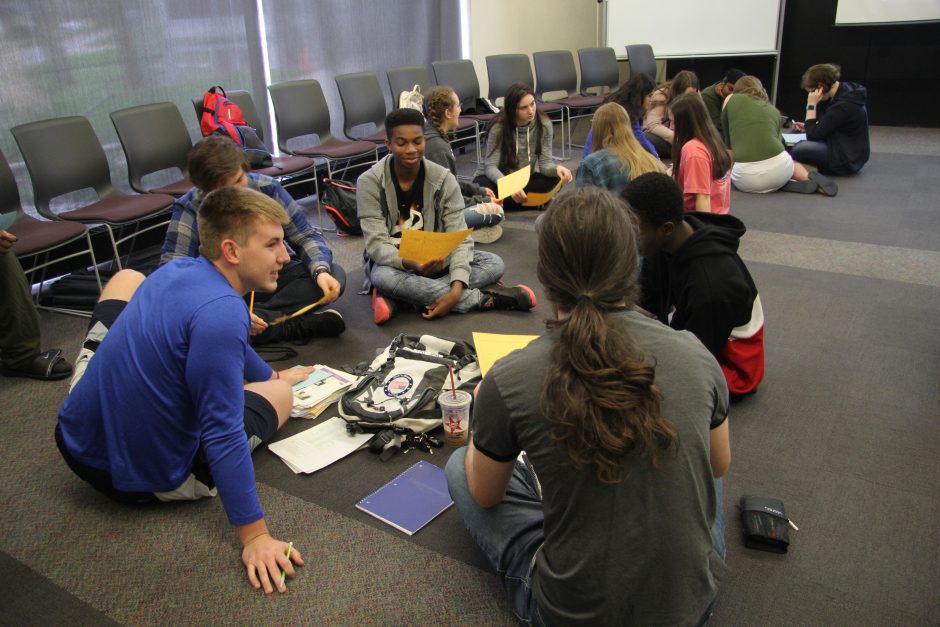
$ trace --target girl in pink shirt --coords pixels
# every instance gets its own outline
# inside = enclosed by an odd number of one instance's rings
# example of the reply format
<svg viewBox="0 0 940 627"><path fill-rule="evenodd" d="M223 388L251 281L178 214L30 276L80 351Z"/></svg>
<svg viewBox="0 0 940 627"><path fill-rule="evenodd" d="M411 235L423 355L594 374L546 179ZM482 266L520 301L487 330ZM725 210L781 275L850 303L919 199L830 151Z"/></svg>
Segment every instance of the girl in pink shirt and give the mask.
<svg viewBox="0 0 940 627"><path fill-rule="evenodd" d="M672 151L673 167L673 176L683 190L685 210L725 214L730 212L730 172L733 161L710 118L701 96L691 93L677 97L671 105L675 134Z"/></svg>

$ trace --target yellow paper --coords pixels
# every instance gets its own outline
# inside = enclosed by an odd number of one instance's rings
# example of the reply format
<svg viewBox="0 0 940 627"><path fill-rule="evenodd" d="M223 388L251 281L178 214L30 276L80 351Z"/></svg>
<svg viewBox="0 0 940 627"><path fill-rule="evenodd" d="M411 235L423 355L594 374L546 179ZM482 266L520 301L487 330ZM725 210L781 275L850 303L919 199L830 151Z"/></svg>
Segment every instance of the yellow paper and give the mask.
<svg viewBox="0 0 940 627"><path fill-rule="evenodd" d="M484 376L496 361L516 350L523 348L539 336L535 335L516 335L473 332L473 339L481 369Z"/></svg>
<svg viewBox="0 0 940 627"><path fill-rule="evenodd" d="M504 176L497 181L497 199L502 200L525 188L529 181L531 173L531 166L527 165L517 171Z"/></svg>
<svg viewBox="0 0 940 627"><path fill-rule="evenodd" d="M317 301L300 309L289 315L283 315L269 322L269 326L280 324L290 319L301 315L322 304L326 303L328 299L327 294ZM252 291L252 305L253 303L253 297L254 293Z"/></svg>
<svg viewBox="0 0 940 627"><path fill-rule="evenodd" d="M523 204L523 206L532 207L537 207L546 204L559 191L562 186L562 182L560 179L554 188L547 192L540 193L536 192L528 192L526 201Z"/></svg>
<svg viewBox="0 0 940 627"><path fill-rule="evenodd" d="M471 233L472 229L450 232L438 232L407 229L402 231L402 235L399 250L399 256L403 259L408 259L422 264L432 260L446 257Z"/></svg>

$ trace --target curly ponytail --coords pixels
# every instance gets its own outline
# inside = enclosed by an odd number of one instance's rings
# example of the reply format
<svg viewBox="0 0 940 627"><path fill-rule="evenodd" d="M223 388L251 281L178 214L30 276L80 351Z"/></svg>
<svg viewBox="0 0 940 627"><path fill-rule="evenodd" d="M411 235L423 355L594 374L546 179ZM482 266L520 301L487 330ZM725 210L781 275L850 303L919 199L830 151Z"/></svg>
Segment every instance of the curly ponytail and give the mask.
<svg viewBox="0 0 940 627"><path fill-rule="evenodd" d="M553 425L552 438L563 445L576 468L593 464L599 481L612 484L623 480L621 462L626 455L640 457L655 466L666 451L678 443L678 433L661 415L661 394L655 384L655 369L623 325L611 324L611 314L632 305L635 298L639 267L636 237L625 203L608 191L594 187L569 189L558 195L547 212L539 232L538 276L560 316L547 324L559 332L542 393L542 410Z"/></svg>

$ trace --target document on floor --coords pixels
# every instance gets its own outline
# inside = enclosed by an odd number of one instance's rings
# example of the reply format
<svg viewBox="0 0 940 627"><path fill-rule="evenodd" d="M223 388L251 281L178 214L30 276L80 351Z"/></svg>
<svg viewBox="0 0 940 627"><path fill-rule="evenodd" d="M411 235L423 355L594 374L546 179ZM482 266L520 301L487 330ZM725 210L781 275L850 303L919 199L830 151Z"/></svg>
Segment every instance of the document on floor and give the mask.
<svg viewBox="0 0 940 627"><path fill-rule="evenodd" d="M785 143L788 147L794 145L799 142L807 139L806 133L783 133L782 135Z"/></svg>
<svg viewBox="0 0 940 627"><path fill-rule="evenodd" d="M340 397L355 381L356 377L345 372L322 365L315 365L313 370L305 380L293 385L293 404L290 416L304 418L315 418Z"/></svg>
<svg viewBox="0 0 940 627"><path fill-rule="evenodd" d="M268 445L269 450L279 456L292 471L298 474L309 474L321 469L350 454L367 442L374 434L368 433L350 435L347 431L345 420L335 417L293 436Z"/></svg>

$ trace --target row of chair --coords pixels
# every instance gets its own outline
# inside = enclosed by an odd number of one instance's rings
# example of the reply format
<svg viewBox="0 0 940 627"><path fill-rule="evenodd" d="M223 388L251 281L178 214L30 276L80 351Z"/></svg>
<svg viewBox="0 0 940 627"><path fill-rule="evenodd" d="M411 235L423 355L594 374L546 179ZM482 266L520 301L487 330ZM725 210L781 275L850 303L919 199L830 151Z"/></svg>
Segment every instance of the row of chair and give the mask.
<svg viewBox="0 0 940 627"><path fill-rule="evenodd" d="M114 188L104 151L86 117L73 116L24 124L11 129L22 154L32 183L37 210L48 222L23 215L15 180L6 159L0 154L0 211L16 210L22 215L11 229L19 239L13 249L19 257L44 256L32 263L27 275L64 259L87 253L97 268L87 224L103 224L118 268L122 267L118 245L144 232L167 225L165 220L140 230L138 224L167 211L174 199L190 189L186 158L193 144L180 112L173 103L165 102L126 108L110 114L126 157L130 185L138 194L120 194ZM335 77L343 108L345 140L333 137L329 110L319 81L307 79L269 85L282 157L276 157L273 166L257 170L288 185L313 180L318 197L317 159L325 165L328 176L333 177L337 164L376 162L384 136L385 101L375 72L362 72ZM486 57L490 101L497 102L512 83L519 82L534 86L541 108L562 125L563 145L571 145L571 121L590 114L604 99L587 91L594 88L614 89L620 77L612 48L589 48L578 50L582 82L579 90L573 59L569 51L534 52L535 76L526 54L493 55ZM393 103L398 94L419 85L423 92L435 84L452 86L468 113L461 117L457 136L474 137L479 160L485 125L495 115L476 108L481 94L478 76L470 59L433 61L433 77L424 65L389 68L386 74ZM93 187L99 200L75 209L54 213L49 204L58 196ZM232 91L227 93L264 140L264 129L249 91ZM655 61L648 46L638 49L628 46L631 70L655 73ZM144 178L175 167L182 177L167 184L150 188ZM88 248L51 261L50 251L85 237ZM121 238L114 230L135 225L133 234ZM197 121L202 112L202 98L192 98ZM316 135L318 143L297 145L296 139ZM564 97L546 102L545 94L563 91ZM372 124L372 133L356 134L355 129Z"/></svg>

